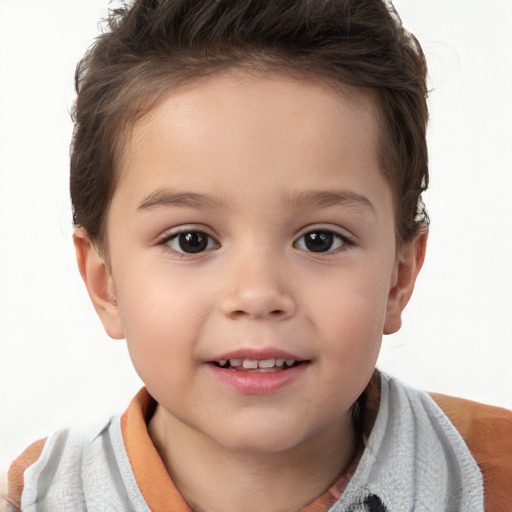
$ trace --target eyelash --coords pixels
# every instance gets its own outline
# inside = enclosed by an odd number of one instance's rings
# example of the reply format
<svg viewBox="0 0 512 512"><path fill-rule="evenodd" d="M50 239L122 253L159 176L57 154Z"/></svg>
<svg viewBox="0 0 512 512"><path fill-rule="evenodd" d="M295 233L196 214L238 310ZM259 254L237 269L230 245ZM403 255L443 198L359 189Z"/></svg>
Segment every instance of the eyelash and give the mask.
<svg viewBox="0 0 512 512"><path fill-rule="evenodd" d="M165 236L157 242L157 245L166 246L181 258L192 258L219 247L221 245L210 235L203 230L190 228L174 232ZM336 252L343 250L345 246L354 245L353 241L345 235L331 229L326 229L318 228L316 229L310 229L302 234L293 244L294 247L312 254L326 254ZM198 250L188 252L184 249L180 239L181 235L189 235L189 241L199 243ZM317 248L323 249L321 243L325 243L329 246L324 250L314 250L310 245L308 248L308 241L304 238L308 236L312 236L309 242L315 244L319 241ZM171 246L172 241L176 241L181 248ZM191 234L196 238L190 238ZM301 245L301 240L305 240Z"/></svg>

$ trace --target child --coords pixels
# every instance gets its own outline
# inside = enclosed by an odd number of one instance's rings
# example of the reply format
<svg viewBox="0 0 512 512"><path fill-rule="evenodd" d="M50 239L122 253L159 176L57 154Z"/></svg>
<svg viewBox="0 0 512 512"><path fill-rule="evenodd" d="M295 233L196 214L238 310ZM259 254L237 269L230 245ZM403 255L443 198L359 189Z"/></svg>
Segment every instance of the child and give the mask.
<svg viewBox="0 0 512 512"><path fill-rule="evenodd" d="M102 35L78 68L71 178L78 266L96 309L110 337L126 339L132 360L146 386L123 415L89 433L68 429L30 447L11 468L10 500L23 510L282 511L485 510L511 510L511 414L506 411L416 391L374 370L383 333L395 333L424 259L428 223L421 196L428 183L425 133L427 118L424 56L415 39L403 29L391 7L380 0L217 0L140 0L130 9L115 11L109 33Z"/></svg>

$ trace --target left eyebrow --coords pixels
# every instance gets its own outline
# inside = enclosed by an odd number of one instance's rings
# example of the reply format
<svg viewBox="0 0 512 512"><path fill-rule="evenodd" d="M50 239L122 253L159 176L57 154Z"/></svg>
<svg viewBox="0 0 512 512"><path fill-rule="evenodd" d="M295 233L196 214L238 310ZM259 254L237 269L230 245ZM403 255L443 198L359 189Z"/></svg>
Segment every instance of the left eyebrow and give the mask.
<svg viewBox="0 0 512 512"><path fill-rule="evenodd" d="M139 211L151 209L158 207L174 207L197 208L218 208L226 205L226 201L221 198L190 192L179 192L169 189L158 189L147 196L141 201L137 209Z"/></svg>
<svg viewBox="0 0 512 512"><path fill-rule="evenodd" d="M345 190L337 191L321 191L299 192L290 194L285 197L284 202L284 207L325 207L345 205L361 206L375 214L376 210L371 202L367 197L354 192Z"/></svg>

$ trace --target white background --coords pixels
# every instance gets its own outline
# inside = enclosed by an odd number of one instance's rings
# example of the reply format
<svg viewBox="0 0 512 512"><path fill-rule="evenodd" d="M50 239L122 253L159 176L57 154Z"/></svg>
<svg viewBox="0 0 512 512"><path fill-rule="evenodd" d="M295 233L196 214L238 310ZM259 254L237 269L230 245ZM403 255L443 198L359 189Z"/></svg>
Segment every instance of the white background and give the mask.
<svg viewBox="0 0 512 512"><path fill-rule="evenodd" d="M29 443L61 426L123 411L141 384L131 367L123 341L109 341L96 317L76 269L71 240L72 227L68 194L68 147L72 126L68 115L73 98L73 76L75 64L97 32L97 20L106 13L107 0L0 0L0 470ZM510 191L512 187L512 63L512 0L396 0L396 6L406 24L420 39L429 60L432 92L429 140L431 160L431 188L426 198L432 220L427 261L406 314L402 331L385 339L379 366L416 386L512 408L512 241Z"/></svg>

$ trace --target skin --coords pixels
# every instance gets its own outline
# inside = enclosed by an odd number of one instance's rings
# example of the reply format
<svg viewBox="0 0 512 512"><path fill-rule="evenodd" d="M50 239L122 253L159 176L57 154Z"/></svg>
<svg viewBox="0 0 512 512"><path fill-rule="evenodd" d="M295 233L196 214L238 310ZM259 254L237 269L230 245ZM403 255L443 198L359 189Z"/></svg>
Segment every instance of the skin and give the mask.
<svg viewBox="0 0 512 512"><path fill-rule="evenodd" d="M134 127L122 157L120 180L108 214L108 265L81 229L74 234L79 266L92 300L110 337L126 339L135 368L159 405L148 430L177 488L195 510L216 511L296 510L324 492L349 464L359 439L351 423L350 408L367 384L374 370L383 334L396 331L423 260L427 234L423 233L397 250L392 193L379 168L377 154L378 126L371 99L356 89L342 84L337 92L325 85L278 75L252 75L233 71L207 78L182 91L173 91ZM211 362L238 348L244 351L282 349L305 361L298 377L278 391L264 394L240 392L215 378ZM180 249L178 231L205 233L208 241L205 251L189 254ZM306 244L306 233L333 232L333 245L323 252L312 252ZM182 195L201 194L201 201ZM335 198L317 193L337 193Z"/></svg>

